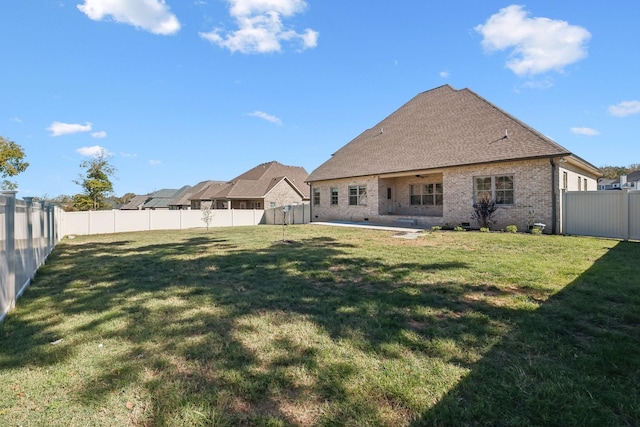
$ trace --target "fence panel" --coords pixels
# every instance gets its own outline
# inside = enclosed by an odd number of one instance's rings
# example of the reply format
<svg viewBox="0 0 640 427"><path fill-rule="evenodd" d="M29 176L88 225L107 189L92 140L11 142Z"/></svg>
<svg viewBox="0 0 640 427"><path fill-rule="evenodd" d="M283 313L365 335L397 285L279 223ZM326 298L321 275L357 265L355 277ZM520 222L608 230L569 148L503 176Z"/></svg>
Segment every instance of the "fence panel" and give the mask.
<svg viewBox="0 0 640 427"><path fill-rule="evenodd" d="M0 196L0 318L2 318L11 307L11 305L14 299L13 294L13 288L11 288L7 285L10 280L10 277L7 260L8 260L7 251L8 240L6 223L7 221L6 206L7 202L5 198Z"/></svg>
<svg viewBox="0 0 640 427"><path fill-rule="evenodd" d="M630 221L629 230L629 239L640 240L640 191L636 191L632 192L629 192L629 217Z"/></svg>
<svg viewBox="0 0 640 427"><path fill-rule="evenodd" d="M48 203L34 203L32 197L24 200L17 200L13 191L5 191L0 198L0 321L4 318L9 310L15 306L16 301L31 282L38 268L46 259L48 255L53 249L62 233L60 229L63 221L60 208Z"/></svg>
<svg viewBox="0 0 640 427"><path fill-rule="evenodd" d="M156 230L183 229L207 227L202 219L203 211L199 210L154 210L120 211L111 211L69 212L64 214L64 235L84 235ZM248 226L263 223L264 210L213 210L211 213L210 227Z"/></svg>
<svg viewBox="0 0 640 427"><path fill-rule="evenodd" d="M285 212L282 206L265 210L264 223L271 225L282 225L284 220L288 224L306 224L310 223L310 204L301 204L299 205L293 205L287 206L287 211Z"/></svg>
<svg viewBox="0 0 640 427"><path fill-rule="evenodd" d="M624 239L640 239L640 192L630 192L626 190L620 191L574 192L565 192L563 198L563 233L565 234Z"/></svg>

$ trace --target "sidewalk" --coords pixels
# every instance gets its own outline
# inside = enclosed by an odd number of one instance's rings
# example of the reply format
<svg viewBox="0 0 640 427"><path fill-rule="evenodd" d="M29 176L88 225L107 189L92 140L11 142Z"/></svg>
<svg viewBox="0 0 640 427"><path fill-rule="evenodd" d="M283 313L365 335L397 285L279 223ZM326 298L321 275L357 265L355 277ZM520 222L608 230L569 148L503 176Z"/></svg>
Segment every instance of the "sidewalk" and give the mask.
<svg viewBox="0 0 640 427"><path fill-rule="evenodd" d="M401 227L385 224L387 225L365 222L332 221L334 222L311 222L310 225L324 225L328 226L349 227L372 229L376 230L393 231L409 233L419 233L425 231L423 228L413 228Z"/></svg>

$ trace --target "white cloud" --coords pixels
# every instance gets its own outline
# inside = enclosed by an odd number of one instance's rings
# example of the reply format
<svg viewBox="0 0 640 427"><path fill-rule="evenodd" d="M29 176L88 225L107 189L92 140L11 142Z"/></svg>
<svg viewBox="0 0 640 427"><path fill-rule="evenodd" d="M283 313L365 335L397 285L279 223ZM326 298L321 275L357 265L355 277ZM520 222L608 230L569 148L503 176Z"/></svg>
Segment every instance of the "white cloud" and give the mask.
<svg viewBox="0 0 640 427"><path fill-rule="evenodd" d="M120 156L127 158L136 158L137 156L137 154L132 153L120 152Z"/></svg>
<svg viewBox="0 0 640 427"><path fill-rule="evenodd" d="M17 117L13 117L9 120L16 123L21 123L24 121L21 118Z"/></svg>
<svg viewBox="0 0 640 427"><path fill-rule="evenodd" d="M576 134L588 136L595 136L600 135L600 132L594 129L586 127L574 127L570 128L571 132Z"/></svg>
<svg viewBox="0 0 640 427"><path fill-rule="evenodd" d="M622 117L626 116L640 113L640 101L634 100L632 101L623 101L616 105L611 105L608 110L610 114L615 116Z"/></svg>
<svg viewBox="0 0 640 427"><path fill-rule="evenodd" d="M483 24L476 26L475 30L483 36L482 45L486 52L500 51L507 49L513 49L506 66L518 75L532 75L547 72L552 70L563 71L564 67L587 57L586 43L591 38L591 34L583 27L572 25L565 21L546 18L530 18L528 13L521 5L510 5L493 15Z"/></svg>
<svg viewBox="0 0 640 427"><path fill-rule="evenodd" d="M541 79L533 80L526 81L526 82L522 84L522 87L529 89L535 89L544 90L548 89L552 87L554 83L553 79L549 78L545 78Z"/></svg>
<svg viewBox="0 0 640 427"><path fill-rule="evenodd" d="M283 42L297 43L300 50L317 47L319 33L311 29L306 29L301 33L285 27L281 18L289 18L304 11L308 4L303 0L226 0L230 5L229 14L234 18L238 29L234 31L225 32L222 28L217 28L207 33L201 32L199 36L232 52L251 53L268 53L281 51Z"/></svg>
<svg viewBox="0 0 640 427"><path fill-rule="evenodd" d="M260 111L255 111L251 113L248 113L247 115L260 118L267 121L278 125L282 125L282 121L277 117Z"/></svg>
<svg viewBox="0 0 640 427"><path fill-rule="evenodd" d="M441 71L439 74L441 78L448 78L450 75L451 74L447 71Z"/></svg>
<svg viewBox="0 0 640 427"><path fill-rule="evenodd" d="M159 160L150 160L148 161L149 165L154 166L158 166L162 164L163 163Z"/></svg>
<svg viewBox="0 0 640 427"><path fill-rule="evenodd" d="M106 138L107 136L107 132L105 131L98 131L100 132L95 132L91 133L91 136L94 138Z"/></svg>
<svg viewBox="0 0 640 427"><path fill-rule="evenodd" d="M60 122L54 122L45 130L49 130L54 137L69 134L84 132L90 132L92 129L92 124L89 122L85 122L85 124L72 124Z"/></svg>
<svg viewBox="0 0 640 427"><path fill-rule="evenodd" d="M96 157L102 154L107 157L114 155L104 147L97 145L95 146L88 146L82 147L77 149L76 152L83 156L90 157Z"/></svg>
<svg viewBox="0 0 640 427"><path fill-rule="evenodd" d="M99 21L109 17L117 22L134 26L158 35L170 35L178 32L181 26L179 21L175 15L171 13L170 8L166 5L165 0L84 0L84 4L79 5L76 7L92 20Z"/></svg>

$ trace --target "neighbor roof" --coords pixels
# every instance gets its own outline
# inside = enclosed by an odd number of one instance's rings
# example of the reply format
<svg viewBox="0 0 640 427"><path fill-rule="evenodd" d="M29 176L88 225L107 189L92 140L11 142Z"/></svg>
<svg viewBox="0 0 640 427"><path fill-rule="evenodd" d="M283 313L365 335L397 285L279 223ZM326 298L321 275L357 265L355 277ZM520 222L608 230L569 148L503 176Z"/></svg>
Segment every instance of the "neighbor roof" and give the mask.
<svg viewBox="0 0 640 427"><path fill-rule="evenodd" d="M150 199L151 195L136 195L127 203L120 208L122 210L136 210L140 209L145 202Z"/></svg>
<svg viewBox="0 0 640 427"><path fill-rule="evenodd" d="M191 196L191 200L237 199L256 199L263 198L273 187L279 181L286 178L291 185L300 193L303 198L309 198L310 190L306 182L308 175L307 171L301 167L284 165L276 161L272 161L259 165L240 175L227 183L216 183Z"/></svg>
<svg viewBox="0 0 640 427"><path fill-rule="evenodd" d="M143 209L158 208L168 208L170 201L178 196L190 188L190 186L186 185L179 189L165 189L159 190L153 193L149 197L150 199L143 205Z"/></svg>
<svg viewBox="0 0 640 427"><path fill-rule="evenodd" d="M328 160L310 174L308 182L350 177L430 169L531 158L571 155L565 148L505 112L468 89L457 90L446 85L419 94L372 128L365 131L338 151Z"/></svg>
<svg viewBox="0 0 640 427"><path fill-rule="evenodd" d="M178 195L169 202L169 206L191 206L190 200L194 195L202 191L212 185L218 183L216 184L224 183L221 181L206 180L199 183L194 186L189 188Z"/></svg>

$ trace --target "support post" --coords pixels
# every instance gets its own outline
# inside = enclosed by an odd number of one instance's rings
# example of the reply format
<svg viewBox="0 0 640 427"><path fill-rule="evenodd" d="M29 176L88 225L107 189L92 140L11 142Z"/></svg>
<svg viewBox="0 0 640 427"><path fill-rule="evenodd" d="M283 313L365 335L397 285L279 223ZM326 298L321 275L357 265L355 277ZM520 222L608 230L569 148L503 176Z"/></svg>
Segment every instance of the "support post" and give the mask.
<svg viewBox="0 0 640 427"><path fill-rule="evenodd" d="M6 277L7 281L5 285L6 298L8 303L7 310L15 308L16 296L15 259L16 261L15 246L15 222L16 200L16 191L3 191L2 194L5 199L5 222L6 254L5 260L7 273Z"/></svg>

